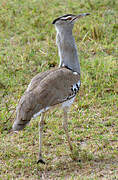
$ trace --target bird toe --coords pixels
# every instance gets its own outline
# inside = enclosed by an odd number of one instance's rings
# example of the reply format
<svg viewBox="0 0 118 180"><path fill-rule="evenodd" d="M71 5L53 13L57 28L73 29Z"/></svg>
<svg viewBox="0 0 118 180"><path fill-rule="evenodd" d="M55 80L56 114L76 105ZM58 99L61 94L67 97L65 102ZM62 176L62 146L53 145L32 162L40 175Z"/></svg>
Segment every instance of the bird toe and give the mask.
<svg viewBox="0 0 118 180"><path fill-rule="evenodd" d="M45 164L45 162L41 157L37 162L37 164L42 163L40 164Z"/></svg>

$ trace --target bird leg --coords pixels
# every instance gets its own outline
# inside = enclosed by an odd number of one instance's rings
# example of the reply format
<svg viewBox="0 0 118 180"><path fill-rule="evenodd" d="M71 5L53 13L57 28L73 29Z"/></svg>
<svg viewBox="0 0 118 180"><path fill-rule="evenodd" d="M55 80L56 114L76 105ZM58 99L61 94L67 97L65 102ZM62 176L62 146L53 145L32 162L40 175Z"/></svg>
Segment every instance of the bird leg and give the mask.
<svg viewBox="0 0 118 180"><path fill-rule="evenodd" d="M45 162L42 158L42 134L44 123L44 113L41 113L41 116L39 126L39 160L36 162L38 163L36 164L41 163L45 164Z"/></svg>
<svg viewBox="0 0 118 180"><path fill-rule="evenodd" d="M63 111L64 109L64 116L63 127L65 131L66 137L67 135L67 140L69 144L70 150L72 153L73 149L72 145L68 132L68 124L67 120L68 118L67 117L68 107L64 107Z"/></svg>

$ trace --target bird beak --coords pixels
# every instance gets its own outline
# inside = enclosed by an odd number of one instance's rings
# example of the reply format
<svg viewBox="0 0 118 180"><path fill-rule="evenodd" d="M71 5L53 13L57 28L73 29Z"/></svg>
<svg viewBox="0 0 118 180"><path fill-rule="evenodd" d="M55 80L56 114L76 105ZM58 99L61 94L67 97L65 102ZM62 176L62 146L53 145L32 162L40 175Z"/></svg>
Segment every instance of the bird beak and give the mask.
<svg viewBox="0 0 118 180"><path fill-rule="evenodd" d="M84 14L80 14L74 17L72 21L75 21L82 17L90 15L90 13L82 13Z"/></svg>

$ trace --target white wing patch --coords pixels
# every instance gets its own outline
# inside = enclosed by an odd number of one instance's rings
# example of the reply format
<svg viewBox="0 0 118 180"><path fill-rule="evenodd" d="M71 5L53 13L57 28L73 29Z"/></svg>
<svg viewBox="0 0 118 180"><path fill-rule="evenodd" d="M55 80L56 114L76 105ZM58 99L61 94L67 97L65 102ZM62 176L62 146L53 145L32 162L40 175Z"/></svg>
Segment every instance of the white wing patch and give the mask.
<svg viewBox="0 0 118 180"><path fill-rule="evenodd" d="M62 103L62 108L66 107L70 107L72 104L75 98L74 96L72 99L71 97L71 99L66 101Z"/></svg>
<svg viewBox="0 0 118 180"><path fill-rule="evenodd" d="M61 101L61 102L60 101L60 100L57 100L61 103L62 102L63 101L64 102L68 101L68 103L71 99L75 98L76 95L79 90L81 83L80 79L78 82L79 83L74 84L71 88L72 93L67 97L66 96L63 100L62 98Z"/></svg>
<svg viewBox="0 0 118 180"><path fill-rule="evenodd" d="M78 92L81 85L81 81L79 80L76 84L75 83L71 89L74 94L76 94Z"/></svg>
<svg viewBox="0 0 118 180"><path fill-rule="evenodd" d="M49 110L49 107L47 107L42 109L40 111L32 116L34 117L32 118L35 118L41 114L41 113L46 111Z"/></svg>
<svg viewBox="0 0 118 180"><path fill-rule="evenodd" d="M72 95L66 98L66 101L62 103L62 108L66 107L70 107L74 100L76 95L79 90L81 83L80 79L78 82L79 83L74 84L72 88L71 87L72 93Z"/></svg>
<svg viewBox="0 0 118 180"><path fill-rule="evenodd" d="M77 72L73 72L74 75L78 75L78 73Z"/></svg>

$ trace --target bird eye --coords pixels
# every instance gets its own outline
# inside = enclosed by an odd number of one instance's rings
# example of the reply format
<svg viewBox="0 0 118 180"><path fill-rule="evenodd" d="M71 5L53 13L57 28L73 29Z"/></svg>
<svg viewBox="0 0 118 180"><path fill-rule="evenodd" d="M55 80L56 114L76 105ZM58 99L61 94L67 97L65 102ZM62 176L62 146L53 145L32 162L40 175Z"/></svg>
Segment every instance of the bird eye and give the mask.
<svg viewBox="0 0 118 180"><path fill-rule="evenodd" d="M67 20L72 20L71 16L70 18L69 16Z"/></svg>

